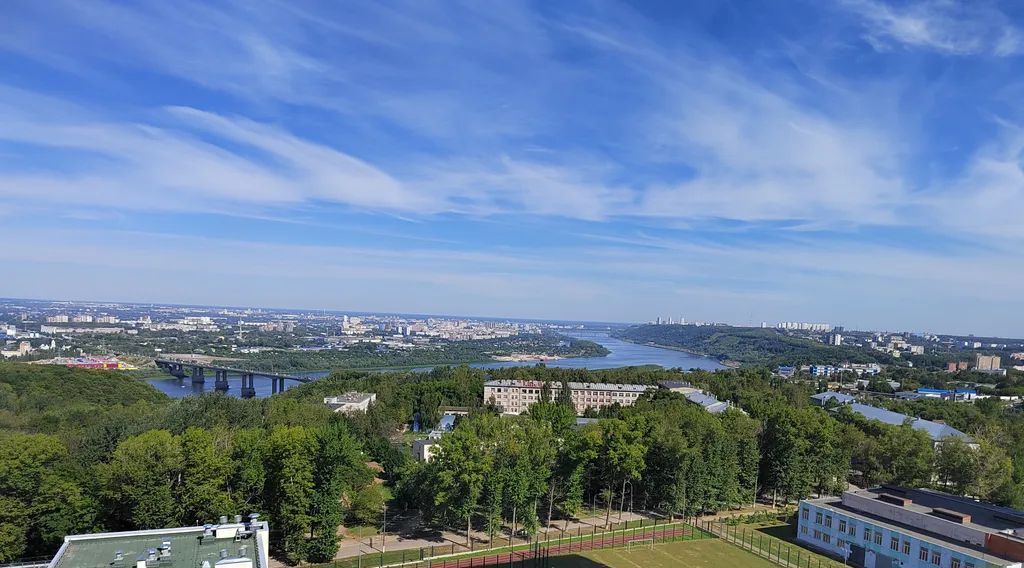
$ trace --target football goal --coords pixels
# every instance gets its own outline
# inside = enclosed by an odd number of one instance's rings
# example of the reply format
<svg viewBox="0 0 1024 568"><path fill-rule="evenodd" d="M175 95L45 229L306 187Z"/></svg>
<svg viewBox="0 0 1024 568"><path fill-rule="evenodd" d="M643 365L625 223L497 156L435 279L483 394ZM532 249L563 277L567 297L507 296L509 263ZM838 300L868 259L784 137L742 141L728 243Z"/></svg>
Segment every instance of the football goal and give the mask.
<svg viewBox="0 0 1024 568"><path fill-rule="evenodd" d="M626 545L627 551L631 551L638 548L643 549L653 549L655 541L653 538L644 538L642 539L635 539L627 541Z"/></svg>

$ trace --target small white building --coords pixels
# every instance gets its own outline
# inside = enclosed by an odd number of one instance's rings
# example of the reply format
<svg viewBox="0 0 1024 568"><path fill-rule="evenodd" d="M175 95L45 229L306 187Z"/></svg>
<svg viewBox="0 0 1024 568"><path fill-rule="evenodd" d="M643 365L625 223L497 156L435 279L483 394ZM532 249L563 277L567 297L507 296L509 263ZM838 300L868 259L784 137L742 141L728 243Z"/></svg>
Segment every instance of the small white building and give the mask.
<svg viewBox="0 0 1024 568"><path fill-rule="evenodd" d="M376 393L363 393L354 391L340 395L324 398L324 404L328 406L332 411L344 413L359 412L366 412L371 404L376 400Z"/></svg>
<svg viewBox="0 0 1024 568"><path fill-rule="evenodd" d="M424 462L428 462L432 460L437 451L438 443L438 439L424 439L414 441L412 445L412 452L413 456L417 461Z"/></svg>

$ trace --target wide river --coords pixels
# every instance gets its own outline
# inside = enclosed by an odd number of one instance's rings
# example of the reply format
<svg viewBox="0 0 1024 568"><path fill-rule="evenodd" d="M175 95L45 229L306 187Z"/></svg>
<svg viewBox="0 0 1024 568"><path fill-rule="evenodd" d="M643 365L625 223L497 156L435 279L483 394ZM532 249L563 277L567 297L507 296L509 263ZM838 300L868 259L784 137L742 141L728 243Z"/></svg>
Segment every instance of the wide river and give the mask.
<svg viewBox="0 0 1024 568"><path fill-rule="evenodd" d="M692 355L685 352L631 343L612 338L605 334L588 334L581 337L601 344L611 352L606 357L594 357L572 358L545 362L548 367L602 369L632 366L657 365L666 368L681 368L687 370L693 368L713 370L723 368L716 360ZM147 382L172 397L183 397L214 390L214 377L207 377L206 385L192 385L190 379L179 380L171 377L151 379ZM485 369L537 365L536 360L525 362L496 362L471 364L472 367ZM271 380L257 375L254 380L257 398L263 398L272 395ZM240 383L236 376L229 379L230 387L227 394L238 397ZM299 374L317 378L327 375L328 371L314 371ZM286 386L295 386L294 381L287 381ZM431 367L424 367L413 370L426 371Z"/></svg>

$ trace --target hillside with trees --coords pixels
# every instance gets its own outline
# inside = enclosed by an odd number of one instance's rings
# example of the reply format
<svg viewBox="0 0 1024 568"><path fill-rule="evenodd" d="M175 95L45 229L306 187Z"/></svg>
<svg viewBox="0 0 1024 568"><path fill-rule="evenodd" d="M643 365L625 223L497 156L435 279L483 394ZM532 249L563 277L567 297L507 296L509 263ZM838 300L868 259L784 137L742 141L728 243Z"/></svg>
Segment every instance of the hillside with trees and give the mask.
<svg viewBox="0 0 1024 568"><path fill-rule="evenodd" d="M634 508L690 516L735 508L759 498L785 503L816 494L838 493L850 481L863 486L881 483L927 486L1020 507L1024 502L1024 416L996 403L891 403L903 412L943 419L974 437L978 448L955 442L936 445L918 430L868 421L843 409L827 410L808 404L816 386L810 381L783 381L760 367L690 373L646 367L595 371L533 367L484 371L467 367L439 367L428 373L339 372L266 399L242 400L214 394L171 401L142 382L130 384L117 373L3 363L0 378L0 562L52 554L65 534L200 524L224 515L258 512L270 521L273 554L289 562L331 560L337 549L339 524L377 524L383 503L419 512L427 526L465 531L472 526L492 534L511 530L530 535L543 523L561 524L579 514L585 503L601 507L606 516L631 502ZM658 380L688 380L738 407L720 415L710 414L672 391L652 391L631 407L613 406L591 414L602 419L577 428L574 410L562 395L564 381L655 384ZM481 397L487 377L545 380L548 399L521 416L502 416ZM427 429L437 422L441 406L463 406L470 412L440 443L437 459L425 464L411 460L406 430L415 415ZM378 399L365 414L340 415L328 412L321 398L353 390L375 392ZM375 483L370 460L382 465L385 484Z"/></svg>
<svg viewBox="0 0 1024 568"><path fill-rule="evenodd" d="M807 339L788 335L778 330L767 328L749 328L726 326L660 325L638 325L618 331L615 336L621 339L633 342L680 349L724 361L731 361L750 366L766 366L814 364L867 363L893 363L892 357L883 353L850 346L831 346Z"/></svg>

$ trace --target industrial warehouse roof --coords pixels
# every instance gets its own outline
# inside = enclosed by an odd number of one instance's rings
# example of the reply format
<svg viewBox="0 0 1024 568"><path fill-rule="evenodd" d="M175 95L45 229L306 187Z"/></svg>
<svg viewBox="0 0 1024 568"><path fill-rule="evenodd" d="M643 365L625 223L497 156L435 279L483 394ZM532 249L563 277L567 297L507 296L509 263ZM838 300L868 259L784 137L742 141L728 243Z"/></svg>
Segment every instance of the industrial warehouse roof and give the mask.
<svg viewBox="0 0 1024 568"><path fill-rule="evenodd" d="M719 401L716 397L710 394L702 392L695 392L684 395L690 402L700 405L707 411L714 414L725 412L731 405L727 402Z"/></svg>
<svg viewBox="0 0 1024 568"><path fill-rule="evenodd" d="M924 431L935 441L940 441L952 437L958 437L969 443L973 442L972 438L966 434L950 426L918 418L913 418L903 414L872 406L856 403L849 405L851 410L869 419L875 420L892 425L901 425L908 419L912 420L911 425L914 429Z"/></svg>
<svg viewBox="0 0 1024 568"><path fill-rule="evenodd" d="M847 404L854 401L855 397L853 396L833 391L826 391L811 396L811 398L818 400L823 404L832 399L841 404Z"/></svg>
<svg viewBox="0 0 1024 568"><path fill-rule="evenodd" d="M159 549L165 541L170 543L170 553L162 558L157 552L157 559L146 561L147 568L199 568L208 560L210 568L224 568L244 566L246 558L254 568L262 568L255 538L244 539L203 537L204 528L200 526L175 529L136 531L72 536L66 537L65 543L48 568L135 568L138 560L147 560L150 549Z"/></svg>

